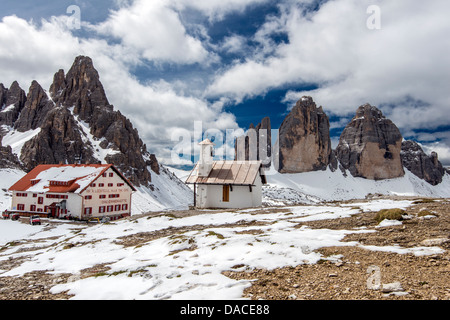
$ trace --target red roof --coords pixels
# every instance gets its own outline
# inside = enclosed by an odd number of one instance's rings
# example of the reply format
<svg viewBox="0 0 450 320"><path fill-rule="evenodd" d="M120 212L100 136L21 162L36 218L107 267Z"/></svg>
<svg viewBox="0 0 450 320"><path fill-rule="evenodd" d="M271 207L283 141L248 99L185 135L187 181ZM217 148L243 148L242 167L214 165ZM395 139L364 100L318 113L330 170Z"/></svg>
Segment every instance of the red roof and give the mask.
<svg viewBox="0 0 450 320"><path fill-rule="evenodd" d="M32 189L39 188L44 190L39 192L63 193L69 193L77 191L77 193L83 192L90 184L96 180L106 171L111 167L135 192L136 190L133 185L111 164L91 164L87 165L39 165L8 189L11 191L17 191L21 192L30 191L37 191ZM50 175L45 175L51 168L53 172L59 173L59 179L56 175L53 179ZM68 170L69 174L62 178L60 173L67 171L68 168L73 168L74 170ZM88 175L86 170L75 170L79 168L83 169L90 168L100 170L92 170ZM45 176L47 179L43 181L42 176ZM42 179L35 179L39 176ZM60 171L56 170L60 167Z"/></svg>

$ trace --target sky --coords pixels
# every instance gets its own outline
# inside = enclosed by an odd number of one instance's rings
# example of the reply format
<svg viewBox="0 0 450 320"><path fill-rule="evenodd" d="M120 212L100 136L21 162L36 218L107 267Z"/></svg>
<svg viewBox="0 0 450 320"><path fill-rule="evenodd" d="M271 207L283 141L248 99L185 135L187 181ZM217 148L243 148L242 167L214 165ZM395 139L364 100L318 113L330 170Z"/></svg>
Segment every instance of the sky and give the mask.
<svg viewBox="0 0 450 320"><path fill-rule="evenodd" d="M174 164L174 158L199 148L194 142L202 138L198 133L210 134L227 146L252 123L256 125L266 116L271 117L272 129L277 129L296 101L306 95L312 97L318 106L322 106L330 119L333 147L337 145L341 132L354 115L358 107L366 103L376 106L398 126L404 138L419 141L426 152L436 151L443 165L450 166L450 59L449 20L450 2L446 0L279 0L102 0L98 1L76 0L3 0L0 15L0 82L7 87L16 79L25 91L35 79L48 91L55 72L61 69L68 70L77 55L86 55L92 58L110 102L133 122L149 151L156 154L161 163ZM190 164L192 159L184 156L176 164ZM232 149L220 147L222 154L231 155Z"/></svg>

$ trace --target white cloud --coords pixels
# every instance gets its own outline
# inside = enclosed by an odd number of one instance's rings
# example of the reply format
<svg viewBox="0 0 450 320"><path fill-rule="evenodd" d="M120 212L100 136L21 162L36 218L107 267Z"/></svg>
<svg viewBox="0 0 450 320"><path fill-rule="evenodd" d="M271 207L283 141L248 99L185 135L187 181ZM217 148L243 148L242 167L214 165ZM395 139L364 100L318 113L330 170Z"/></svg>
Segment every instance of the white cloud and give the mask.
<svg viewBox="0 0 450 320"><path fill-rule="evenodd" d="M229 53L243 53L248 50L246 49L248 48L247 43L246 44L247 40L244 36L237 35L234 35L226 37L221 45L221 49Z"/></svg>
<svg viewBox="0 0 450 320"><path fill-rule="evenodd" d="M64 22L64 19L53 18L49 21L43 20L40 26L32 22L28 22L16 16L8 16L3 18L0 24L0 62L1 77L0 82L3 82L7 87L16 79L26 92L33 79L37 80L45 88L49 86L52 80L53 73L57 71L62 66L70 64L79 48L80 44L79 40L71 35Z"/></svg>
<svg viewBox="0 0 450 320"><path fill-rule="evenodd" d="M136 0L132 5L123 7L116 11L112 11L108 19L104 22L92 27L98 32L103 35L112 36L119 39L123 45L135 49L146 59L166 62L185 63L189 64L204 61L208 58L209 54L200 40L188 34L184 25L183 25L177 12L167 5L167 1L159 0L146 1L142 0Z"/></svg>
<svg viewBox="0 0 450 320"><path fill-rule="evenodd" d="M425 2L405 0L393 1L383 0L375 1L381 10L381 30L368 30L366 23L368 6L374 4L373 0L337 0L324 3L317 12L305 12L303 6L296 6L289 0L291 7L285 6L276 24L273 17L262 29L285 30L290 42L277 45L272 55L262 58L258 56L248 58L245 62L237 63L218 75L207 91L212 96L227 95L237 101L263 93L269 89L290 84L304 84L317 83L320 87L315 91L290 92L285 99L291 104L303 95L311 95L319 105L323 105L326 111L338 115L346 115L355 111L358 106L368 102L374 105L401 104L399 108L388 108L388 116L401 127L407 128L413 126L423 127L441 125L448 122L449 101L448 96L448 84L450 80L450 56L444 53L450 52L448 37L450 2L443 0ZM416 104L417 99L428 103L427 108ZM405 103L405 97L410 97L411 103Z"/></svg>

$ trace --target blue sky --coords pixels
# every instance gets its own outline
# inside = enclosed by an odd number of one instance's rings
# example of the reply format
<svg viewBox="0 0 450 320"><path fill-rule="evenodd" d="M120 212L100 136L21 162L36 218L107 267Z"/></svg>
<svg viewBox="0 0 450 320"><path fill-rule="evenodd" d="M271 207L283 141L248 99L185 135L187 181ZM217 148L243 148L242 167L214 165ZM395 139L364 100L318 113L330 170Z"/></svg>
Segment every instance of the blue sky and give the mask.
<svg viewBox="0 0 450 320"><path fill-rule="evenodd" d="M311 95L330 117L333 145L337 144L340 133L360 105L367 103L377 106L396 123L405 138L421 142L426 152L437 151L443 164L450 165L450 101L448 91L450 79L450 44L448 40L450 3L445 0L420 1L416 0L284 0L277 1L261 0L112 0L90 1L81 0L23 1L3 0L0 20L0 82L7 87L16 79L26 91L34 78L47 90L57 69L68 70L77 55L90 55L99 72L110 102L133 122L150 151L156 154L165 163L172 163L172 155L191 148L192 141L177 138L192 135L195 121L202 121L203 129L234 130L236 135L243 133L251 123L256 124L268 115L271 119L273 128L277 129L290 109L302 95ZM66 9L72 5L79 6L81 15L81 29L69 28L71 15ZM370 29L366 23L373 15L367 9L375 4L379 10L380 29Z"/></svg>

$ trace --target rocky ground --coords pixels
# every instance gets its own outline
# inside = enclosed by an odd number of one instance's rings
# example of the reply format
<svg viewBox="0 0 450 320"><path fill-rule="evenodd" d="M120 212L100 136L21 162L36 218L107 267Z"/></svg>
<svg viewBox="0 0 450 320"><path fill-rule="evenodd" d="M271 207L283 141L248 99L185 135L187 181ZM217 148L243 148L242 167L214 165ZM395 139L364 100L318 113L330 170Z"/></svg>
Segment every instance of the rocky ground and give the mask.
<svg viewBox="0 0 450 320"><path fill-rule="evenodd" d="M402 254L374 251L352 246L322 248L318 251L326 257L339 257L339 259L322 260L317 264L283 268L271 271L263 270L255 270L248 272L226 272L227 276L237 279L255 279L254 284L243 293L245 297L253 299L271 299L280 300L293 299L321 300L338 299L353 300L368 299L373 300L392 299L425 300L450 300L450 208L449 202L427 202L423 203L419 200L417 204L407 210L412 219L403 221L402 225L380 228L376 233L354 234L348 235L344 241L357 241L364 245L386 246L398 244L402 247L415 247L436 245L446 250L443 254L418 257L412 254ZM374 228L377 223L374 218L376 213L365 213L348 218L309 222L305 224L312 228L349 229L362 227ZM401 289L397 291L368 289L368 281L371 285L376 275L373 270L378 270L381 284L400 283ZM419 212L424 210L431 212L437 217L430 219L419 216Z"/></svg>
<svg viewBox="0 0 450 320"><path fill-rule="evenodd" d="M271 270L249 270L241 272L227 271L225 275L234 279L246 279L253 280L253 285L244 291L244 297L256 300L260 299L277 300L324 300L335 299L356 300L367 299L371 300L396 299L421 300L450 299L450 202L445 200L433 201L428 200L424 201L420 200L406 211L410 217L400 225L376 229L378 232L348 235L344 240L350 242L348 246L323 248L319 250L325 258L314 265L302 265ZM0 277L0 300L42 300L67 299L71 297L64 293L54 295L49 292L51 287L57 284L76 280L72 274L52 274L41 271L29 273L21 277ZM348 230L366 227L373 230L376 226L375 212L360 214L347 218L306 222L297 226L301 228L304 224L311 228ZM369 250L353 245L355 241L363 245L385 246L398 245L402 247L438 246L445 249L445 253L428 256L421 256ZM188 231L184 229L207 228L211 226L193 226L181 228L171 228L152 233L137 234L117 239L123 246L135 246L153 239ZM107 266L100 265L82 271L77 277L83 278L100 274L108 270ZM22 259L11 259L2 263L1 270L8 270L22 263ZM181 217L202 213L194 211L181 211L168 214ZM422 217L424 209L433 214L435 218ZM378 278L380 282L380 288L375 290L371 289ZM386 285L395 283L394 289ZM259 222L252 222L253 226ZM243 226L237 222L236 226Z"/></svg>

